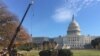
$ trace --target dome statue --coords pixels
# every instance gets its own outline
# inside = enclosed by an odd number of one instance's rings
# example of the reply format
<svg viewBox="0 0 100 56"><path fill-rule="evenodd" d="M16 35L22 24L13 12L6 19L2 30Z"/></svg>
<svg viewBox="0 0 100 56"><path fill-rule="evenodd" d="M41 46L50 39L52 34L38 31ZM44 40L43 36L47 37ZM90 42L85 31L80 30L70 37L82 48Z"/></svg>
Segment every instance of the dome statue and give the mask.
<svg viewBox="0 0 100 56"><path fill-rule="evenodd" d="M68 27L67 34L70 35L80 35L80 29L79 25L74 18L74 16L73 14L72 20Z"/></svg>

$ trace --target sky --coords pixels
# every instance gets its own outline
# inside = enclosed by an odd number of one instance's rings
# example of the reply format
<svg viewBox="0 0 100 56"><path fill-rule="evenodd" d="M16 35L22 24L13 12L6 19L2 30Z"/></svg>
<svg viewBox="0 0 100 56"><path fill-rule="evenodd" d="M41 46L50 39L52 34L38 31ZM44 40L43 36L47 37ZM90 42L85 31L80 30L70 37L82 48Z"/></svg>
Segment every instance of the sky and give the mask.
<svg viewBox="0 0 100 56"><path fill-rule="evenodd" d="M34 0L34 4L31 7L23 23L23 25L26 30L31 36L31 33L33 37L41 37L39 36L48 37L56 37L60 35L63 36L67 35L67 29L69 25L69 24L71 21L73 13L75 16L75 20L79 23L81 31L81 34L84 35L94 35L98 36L99 35L100 37L100 0ZM18 16L19 20L21 20L24 14L27 7L31 0L3 0L3 1L6 5L8 10L9 10L17 16Z"/></svg>

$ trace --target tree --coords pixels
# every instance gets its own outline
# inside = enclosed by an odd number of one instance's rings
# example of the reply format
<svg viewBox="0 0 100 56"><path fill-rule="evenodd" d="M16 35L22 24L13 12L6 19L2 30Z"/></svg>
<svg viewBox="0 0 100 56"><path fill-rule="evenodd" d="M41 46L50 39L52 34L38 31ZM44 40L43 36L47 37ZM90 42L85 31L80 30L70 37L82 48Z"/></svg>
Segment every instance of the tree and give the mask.
<svg viewBox="0 0 100 56"><path fill-rule="evenodd" d="M100 37L98 37L96 38L91 41L91 46L92 44L93 48L100 48Z"/></svg>
<svg viewBox="0 0 100 56"><path fill-rule="evenodd" d="M84 48L88 49L92 48L91 44L86 44L85 43Z"/></svg>
<svg viewBox="0 0 100 56"><path fill-rule="evenodd" d="M16 16L7 9L5 5L2 4L4 3L0 3L0 39L4 42L2 43L6 46L8 46L8 45L14 34L16 29L20 22L17 17L18 16ZM27 33L23 26L21 26L20 30L17 36L16 42L14 43L19 42L24 43L30 41L31 36ZM23 40L23 41L22 42L22 40Z"/></svg>
<svg viewBox="0 0 100 56"><path fill-rule="evenodd" d="M55 49L55 46L58 44L54 41L49 41L50 49Z"/></svg>
<svg viewBox="0 0 100 56"><path fill-rule="evenodd" d="M50 45L49 41L43 41L42 47L43 45L43 50L50 50Z"/></svg>
<svg viewBox="0 0 100 56"><path fill-rule="evenodd" d="M43 47L43 49L46 50L52 50L56 48L54 47L58 44L54 41L43 41L43 45L42 43Z"/></svg>

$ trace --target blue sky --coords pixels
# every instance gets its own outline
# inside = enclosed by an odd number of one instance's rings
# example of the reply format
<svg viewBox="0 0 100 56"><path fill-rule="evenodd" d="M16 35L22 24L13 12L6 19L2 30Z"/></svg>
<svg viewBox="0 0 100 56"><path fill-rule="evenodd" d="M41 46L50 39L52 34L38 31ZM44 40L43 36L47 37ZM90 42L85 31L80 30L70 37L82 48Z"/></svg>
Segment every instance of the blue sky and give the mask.
<svg viewBox="0 0 100 56"><path fill-rule="evenodd" d="M71 20L72 13L73 14L75 14L75 18L78 23L79 23L81 30L82 35L89 35L87 34L94 35L100 35L100 0L82 0L81 2L81 0L76 2L76 0L75 1L73 0L68 1L70 2L63 0L35 0L35 2L30 9L29 12L26 17L24 23L23 21L23 25L29 34L32 34L34 36L40 36L55 37L61 35L66 35L67 33L67 28ZM31 0L4 0L2 1L6 4L8 9L13 13L18 16L18 17L20 21L28 5ZM73 4L70 4L71 3Z"/></svg>

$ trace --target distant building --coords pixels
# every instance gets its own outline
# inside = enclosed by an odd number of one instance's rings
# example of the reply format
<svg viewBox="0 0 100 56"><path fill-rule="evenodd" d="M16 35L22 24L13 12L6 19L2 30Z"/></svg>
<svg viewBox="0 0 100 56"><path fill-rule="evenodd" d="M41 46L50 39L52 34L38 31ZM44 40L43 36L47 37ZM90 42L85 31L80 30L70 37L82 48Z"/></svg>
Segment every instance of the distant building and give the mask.
<svg viewBox="0 0 100 56"><path fill-rule="evenodd" d="M61 48L68 48L68 47L76 49L77 48L86 48L84 47L86 44L90 44L92 39L95 37L93 36L89 36L81 35L81 31L79 25L74 18L74 15L72 19L72 20L68 27L67 34L66 36L62 36L60 37L54 38L57 43L63 47Z"/></svg>
<svg viewBox="0 0 100 56"><path fill-rule="evenodd" d="M50 39L47 37L33 37L33 43L35 43L42 44L43 42L44 41L48 41Z"/></svg>
<svg viewBox="0 0 100 56"><path fill-rule="evenodd" d="M49 38L47 37L33 37L32 41L33 41L34 46L35 44L35 48L40 49L42 48L43 41L49 41Z"/></svg>
<svg viewBox="0 0 100 56"><path fill-rule="evenodd" d="M72 20L68 27L67 34L64 36L62 36L54 37L53 40L58 43L56 47L59 48L64 48L62 49L68 48L66 49L72 48L73 49L86 48L85 45L88 45L86 46L90 48L91 40L95 38L97 36L93 36L87 35L88 36L84 35L81 35L81 32L79 24L78 24L74 18L74 15L72 19ZM47 37L35 37L33 38L34 42L34 43L41 44L44 42L42 41L47 41L51 40Z"/></svg>

